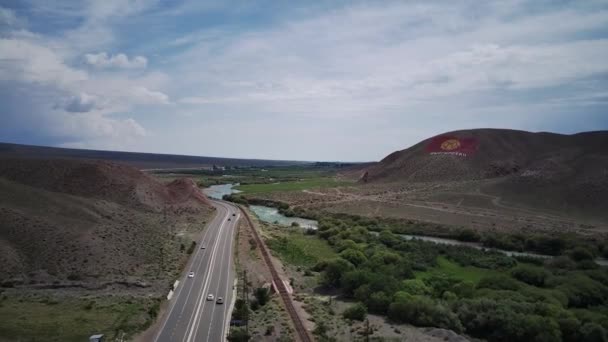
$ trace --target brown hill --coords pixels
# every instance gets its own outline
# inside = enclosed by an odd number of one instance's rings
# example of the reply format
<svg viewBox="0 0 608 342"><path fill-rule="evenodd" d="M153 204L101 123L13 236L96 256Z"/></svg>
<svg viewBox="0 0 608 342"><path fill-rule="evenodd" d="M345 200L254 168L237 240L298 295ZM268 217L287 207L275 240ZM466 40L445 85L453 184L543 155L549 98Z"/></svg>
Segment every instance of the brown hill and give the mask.
<svg viewBox="0 0 608 342"><path fill-rule="evenodd" d="M362 182L375 183L406 182L410 183L483 180L483 191L498 195L507 200L532 204L553 209L576 208L585 211L600 213L608 198L608 131L590 132L568 135L496 129L476 129L451 132L427 139L407 149L395 152L391 154L378 163L364 170Z"/></svg>
<svg viewBox="0 0 608 342"><path fill-rule="evenodd" d="M192 180L186 179L177 180L167 185L163 184L147 174L129 166L103 161L66 159L1 159L0 170L0 177L37 188L80 196L102 199L133 207L146 208L158 211L168 206L184 205L194 208L200 203L209 205L208 201Z"/></svg>
<svg viewBox="0 0 608 342"><path fill-rule="evenodd" d="M189 245L193 234L201 229L202 225L212 212L209 202L191 180L181 179L166 185L132 167L105 162L68 160L0 159L0 286L71 287L104 288L110 286L135 287L152 286L155 291L164 291L167 283L174 277L186 255L183 247Z"/></svg>

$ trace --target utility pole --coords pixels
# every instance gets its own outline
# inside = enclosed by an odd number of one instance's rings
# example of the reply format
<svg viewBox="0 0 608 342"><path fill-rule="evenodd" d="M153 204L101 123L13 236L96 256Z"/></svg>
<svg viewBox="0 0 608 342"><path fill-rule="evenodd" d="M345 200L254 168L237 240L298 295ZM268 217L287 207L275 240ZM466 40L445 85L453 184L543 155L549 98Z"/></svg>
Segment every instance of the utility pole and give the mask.
<svg viewBox="0 0 608 342"><path fill-rule="evenodd" d="M246 311L246 321L245 323L246 327L246 331L247 337L249 334L249 322L248 324L249 318L249 309L250 311L249 305L248 290L247 275L247 271L243 269L243 278L244 296Z"/></svg>
<svg viewBox="0 0 608 342"><path fill-rule="evenodd" d="M366 322L366 331L365 329L366 342L369 342L370 340L370 331L369 320L367 317Z"/></svg>

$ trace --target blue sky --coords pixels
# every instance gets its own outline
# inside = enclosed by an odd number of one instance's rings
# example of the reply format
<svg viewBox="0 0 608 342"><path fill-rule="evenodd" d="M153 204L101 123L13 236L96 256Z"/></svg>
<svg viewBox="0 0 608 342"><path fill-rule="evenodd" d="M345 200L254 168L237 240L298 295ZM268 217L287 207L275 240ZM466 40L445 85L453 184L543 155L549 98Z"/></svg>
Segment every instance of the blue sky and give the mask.
<svg viewBox="0 0 608 342"><path fill-rule="evenodd" d="M359 161L378 160L393 151L407 147L430 136L452 130L482 127L506 128L567 133L608 129L608 5L606 1L274 1L162 1L158 0L10 1L0 4L0 141L69 147L250 158Z"/></svg>

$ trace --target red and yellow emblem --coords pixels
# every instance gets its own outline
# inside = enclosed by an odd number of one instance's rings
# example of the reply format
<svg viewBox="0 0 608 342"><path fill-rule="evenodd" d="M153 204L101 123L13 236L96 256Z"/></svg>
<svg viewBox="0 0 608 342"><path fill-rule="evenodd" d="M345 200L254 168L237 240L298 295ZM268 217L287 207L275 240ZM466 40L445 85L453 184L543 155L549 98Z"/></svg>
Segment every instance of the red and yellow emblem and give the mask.
<svg viewBox="0 0 608 342"><path fill-rule="evenodd" d="M445 140L440 146L441 149L447 151L452 151L457 149L461 147L461 144L459 140L457 139L447 139L449 140Z"/></svg>

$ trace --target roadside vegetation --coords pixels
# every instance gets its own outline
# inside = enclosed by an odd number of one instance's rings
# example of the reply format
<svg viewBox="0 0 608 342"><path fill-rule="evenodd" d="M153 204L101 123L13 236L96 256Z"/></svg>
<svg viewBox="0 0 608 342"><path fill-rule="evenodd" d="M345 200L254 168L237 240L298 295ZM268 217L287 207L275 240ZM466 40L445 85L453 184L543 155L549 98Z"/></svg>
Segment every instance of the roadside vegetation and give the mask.
<svg viewBox="0 0 608 342"><path fill-rule="evenodd" d="M592 259L597 247L572 246L570 241L564 241L564 249L560 249L562 255L547 260L530 258L516 259L497 252L483 251L468 247L440 245L416 240L406 241L386 228L375 235L369 232L377 224L376 220L326 217L320 219L317 236L327 242L337 254L335 258L321 260L309 270L320 273L320 284L325 288L340 292L341 297L361 303L344 313L351 319L361 319L364 306L367 312L386 316L391 322L444 328L491 341L606 341L608 325L608 270L598 266Z"/></svg>
<svg viewBox="0 0 608 342"><path fill-rule="evenodd" d="M6 291L0 295L0 340L30 341L86 341L90 335L102 332L108 340L122 337L127 339L148 327L157 316L160 304L160 299L129 296L96 296L76 298L72 296L38 294L20 295Z"/></svg>
<svg viewBox="0 0 608 342"><path fill-rule="evenodd" d="M285 261L289 264L297 266L313 266L318 262L322 260L327 260L336 257L336 253L326 242L315 237L301 232L302 229L291 229L283 235L274 235L271 239L267 240L267 245Z"/></svg>
<svg viewBox="0 0 608 342"><path fill-rule="evenodd" d="M440 327L491 341L608 341L608 270L596 264L593 259L604 252L601 242L590 243L579 237L567 239L563 236L550 237L539 235L523 236L524 246L542 246L534 248L555 256L553 258L511 257L496 251L475 249L467 246L441 245L418 240L405 240L392 231L402 232L395 222L344 215L315 213L320 225L318 231L302 230L287 227L269 229L268 246L285 262L301 271L307 284L315 278L319 289L309 285L305 287L307 291L323 289L332 293L338 293L340 298L352 304L339 315L348 321L364 321L368 313L386 317L390 325L396 325L404 323L422 327ZM488 237L466 230L453 230L452 234L466 241L482 242ZM487 235L501 239L511 239L511 236ZM331 336L329 330L317 336ZM332 325L332 332L340 329Z"/></svg>
<svg viewBox="0 0 608 342"><path fill-rule="evenodd" d="M267 184L257 184L241 185L235 188L245 194L252 193L265 193L277 191L299 191L320 188L325 188L351 185L353 182L345 181L339 181L332 177L317 177L307 179L283 182L278 182Z"/></svg>

